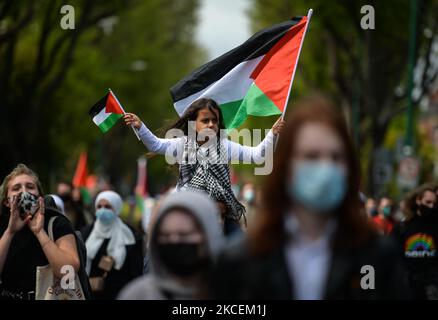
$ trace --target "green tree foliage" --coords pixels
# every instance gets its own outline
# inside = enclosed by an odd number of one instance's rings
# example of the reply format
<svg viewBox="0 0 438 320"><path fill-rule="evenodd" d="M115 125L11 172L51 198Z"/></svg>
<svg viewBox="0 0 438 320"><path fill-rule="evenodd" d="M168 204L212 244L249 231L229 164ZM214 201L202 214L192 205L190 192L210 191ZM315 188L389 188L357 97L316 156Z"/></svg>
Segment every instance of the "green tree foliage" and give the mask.
<svg viewBox="0 0 438 320"><path fill-rule="evenodd" d="M76 29L64 30L60 27L62 0L30 1L8 0L0 4L0 107L2 114L0 118L0 145L2 152L0 163L0 173L2 177L19 162L27 163L38 172L46 183L62 179L71 180L80 151L87 150L89 155L89 166L92 171L106 175L115 186L134 185L137 166L136 159L147 150L136 138L131 129L120 123L104 136L92 122L87 112L111 87L125 109L138 114L150 128L155 129L162 126L166 118L173 118L177 115L173 108L168 90L178 80L197 65L197 61L203 58L203 52L192 39L197 20L198 0L173 1L169 0L103 0L99 1L77 0L68 2L74 7ZM152 176L160 179L150 179L153 188L170 179L162 159L150 161L149 170Z"/></svg>
<svg viewBox="0 0 438 320"><path fill-rule="evenodd" d="M367 179L368 191L373 193L372 154L379 148L383 146L386 133L391 122L395 117L406 110L407 100L406 87L408 54L410 1L351 1L345 0L333 1L311 0L306 1L292 0L253 0L250 12L254 31L297 15L306 15L309 8L313 8L314 12L301 56L298 70L291 96L291 103L297 96L317 90L332 96L338 105L342 107L349 119L353 118L354 105L360 105L357 123L351 123L352 131L357 130L359 138L358 145L369 147L360 149L362 159L367 159L364 167L368 169ZM437 13L438 9L438 1L424 0L419 2L416 58L426 63L426 71L429 66L433 37L425 36L424 30L428 29L433 36L438 33ZM414 97L414 106L427 93L437 75L423 72L416 83L420 93ZM365 5L373 5L375 12L375 29L363 30L360 23L363 15L360 8Z"/></svg>

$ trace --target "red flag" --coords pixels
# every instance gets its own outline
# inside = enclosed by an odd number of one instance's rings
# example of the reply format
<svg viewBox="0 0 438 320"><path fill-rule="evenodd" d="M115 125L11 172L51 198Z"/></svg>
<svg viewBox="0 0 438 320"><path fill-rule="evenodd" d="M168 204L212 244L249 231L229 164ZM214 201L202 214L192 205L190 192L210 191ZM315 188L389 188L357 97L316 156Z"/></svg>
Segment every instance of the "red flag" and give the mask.
<svg viewBox="0 0 438 320"><path fill-rule="evenodd" d="M87 174L87 153L83 151L80 155L73 180L73 186L77 188L86 186Z"/></svg>

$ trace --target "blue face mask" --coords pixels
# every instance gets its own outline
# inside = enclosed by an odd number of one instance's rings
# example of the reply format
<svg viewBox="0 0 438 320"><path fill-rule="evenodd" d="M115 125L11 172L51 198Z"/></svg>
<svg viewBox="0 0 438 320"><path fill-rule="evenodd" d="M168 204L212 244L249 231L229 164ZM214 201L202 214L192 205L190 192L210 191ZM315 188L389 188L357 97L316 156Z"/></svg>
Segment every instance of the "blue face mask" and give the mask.
<svg viewBox="0 0 438 320"><path fill-rule="evenodd" d="M246 190L243 194L243 198L246 202L250 203L253 202L254 198L255 198L255 194L253 190Z"/></svg>
<svg viewBox="0 0 438 320"><path fill-rule="evenodd" d="M96 210L96 218L101 221L101 223L105 225L109 225L115 220L116 216L112 210L104 208L103 208Z"/></svg>
<svg viewBox="0 0 438 320"><path fill-rule="evenodd" d="M293 173L293 177L289 183L288 193L290 197L309 209L318 213L327 213L335 209L340 205L344 198L346 193L346 178L344 170L339 166L332 163L318 161L306 161L298 164Z"/></svg>
<svg viewBox="0 0 438 320"><path fill-rule="evenodd" d="M383 209L383 214L385 218L389 218L391 216L392 212L392 207L390 206L385 206Z"/></svg>

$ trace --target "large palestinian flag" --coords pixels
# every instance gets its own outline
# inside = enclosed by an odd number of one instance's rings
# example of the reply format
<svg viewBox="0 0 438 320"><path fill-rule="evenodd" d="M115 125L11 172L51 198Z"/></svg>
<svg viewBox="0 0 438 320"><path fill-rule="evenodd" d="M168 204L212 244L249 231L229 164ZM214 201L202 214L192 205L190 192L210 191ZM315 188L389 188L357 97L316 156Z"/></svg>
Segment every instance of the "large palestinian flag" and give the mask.
<svg viewBox="0 0 438 320"><path fill-rule="evenodd" d="M257 33L241 45L210 62L200 67L184 78L170 89L176 111L181 116L192 102L200 98L212 98L220 105L227 129L239 127L249 115L258 116L266 116L280 114L284 111L292 79L298 60L300 50L308 21L308 17L295 17L295 18L263 30Z"/></svg>

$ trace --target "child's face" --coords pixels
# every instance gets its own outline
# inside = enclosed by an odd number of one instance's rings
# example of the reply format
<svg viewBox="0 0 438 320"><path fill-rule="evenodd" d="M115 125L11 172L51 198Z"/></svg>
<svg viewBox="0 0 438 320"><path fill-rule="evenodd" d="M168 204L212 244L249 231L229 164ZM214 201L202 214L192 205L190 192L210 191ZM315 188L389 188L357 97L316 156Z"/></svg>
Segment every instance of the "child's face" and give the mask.
<svg viewBox="0 0 438 320"><path fill-rule="evenodd" d="M196 120L196 132L198 133L204 130L208 129L213 130L217 135L217 133L219 129L219 114L217 110L213 110L213 112L208 108L204 108L200 110L199 111Z"/></svg>

